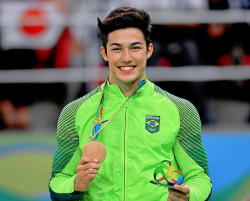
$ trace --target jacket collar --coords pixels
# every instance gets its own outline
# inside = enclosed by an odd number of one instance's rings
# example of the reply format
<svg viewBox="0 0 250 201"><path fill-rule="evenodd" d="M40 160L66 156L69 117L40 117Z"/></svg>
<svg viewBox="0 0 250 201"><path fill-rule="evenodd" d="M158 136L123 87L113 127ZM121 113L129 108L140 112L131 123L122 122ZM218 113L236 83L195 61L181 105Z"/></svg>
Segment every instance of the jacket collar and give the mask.
<svg viewBox="0 0 250 201"><path fill-rule="evenodd" d="M111 85L109 81L109 78L107 78L105 82L106 83L103 83L102 87L105 91L103 92L106 94L113 96L113 95L124 98L125 96L118 85L116 84ZM138 93L140 93L144 90L145 86L143 85L146 85L148 80L146 76L146 74L141 80L132 96Z"/></svg>

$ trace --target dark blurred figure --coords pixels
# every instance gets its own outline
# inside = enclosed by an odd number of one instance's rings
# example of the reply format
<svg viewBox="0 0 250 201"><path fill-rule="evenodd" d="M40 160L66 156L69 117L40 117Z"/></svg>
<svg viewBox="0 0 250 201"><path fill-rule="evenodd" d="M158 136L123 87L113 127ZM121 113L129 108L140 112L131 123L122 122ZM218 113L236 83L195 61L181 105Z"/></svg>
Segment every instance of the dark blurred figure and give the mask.
<svg viewBox="0 0 250 201"><path fill-rule="evenodd" d="M244 9L250 9L250 0L241 0L241 8Z"/></svg>
<svg viewBox="0 0 250 201"><path fill-rule="evenodd" d="M155 25L152 34L152 38L154 46L154 52L147 64L151 66L176 67L181 67L190 66L201 65L200 45L200 40L202 40L202 26L198 24L199 25ZM171 93L184 98L188 100L194 104L200 114L201 120L203 124L209 123L210 121L207 110L207 104L202 91L203 83L199 82L172 82L156 82L157 85Z"/></svg>
<svg viewBox="0 0 250 201"><path fill-rule="evenodd" d="M42 129L44 130L54 128L56 127L56 121L59 114L59 110L63 107L66 96L66 90L63 85L59 84L0 84L0 88L1 92L0 97L0 129L21 129Z"/></svg>
<svg viewBox="0 0 250 201"><path fill-rule="evenodd" d="M202 39L200 42L201 59L203 64L206 65L229 66L230 65L250 65L250 47L249 49L250 41L249 37L250 31L250 26L245 23L237 23L235 24L211 24L203 25L204 32L202 35Z"/></svg>
<svg viewBox="0 0 250 201"><path fill-rule="evenodd" d="M232 9L249 9L250 7L250 0L208 0L209 8L209 9L213 10L217 10Z"/></svg>
<svg viewBox="0 0 250 201"><path fill-rule="evenodd" d="M250 30L250 26L245 23L237 23L233 24L210 24L204 25L204 34L201 35L204 37L201 43L201 59L204 65L212 65L225 68L232 65L236 66L239 65L250 65L250 47L249 49L250 42L249 38ZM230 81L222 81L205 82L203 86L203 90L206 98L208 99L227 100L250 103L250 97L249 93L250 87L250 80Z"/></svg>
<svg viewBox="0 0 250 201"><path fill-rule="evenodd" d="M30 113L27 106L23 106L17 107L10 101L6 99L0 101L0 129L9 128L27 128L29 124L30 120L30 116L29 115Z"/></svg>
<svg viewBox="0 0 250 201"><path fill-rule="evenodd" d="M152 37L153 43L156 47L156 50L149 61L148 65L167 66L171 66L175 67L189 65L200 65L199 44L201 33L200 25L155 25L152 33Z"/></svg>
<svg viewBox="0 0 250 201"><path fill-rule="evenodd" d="M209 4L209 9L215 10L219 10L228 9L229 7L228 0L208 0Z"/></svg>

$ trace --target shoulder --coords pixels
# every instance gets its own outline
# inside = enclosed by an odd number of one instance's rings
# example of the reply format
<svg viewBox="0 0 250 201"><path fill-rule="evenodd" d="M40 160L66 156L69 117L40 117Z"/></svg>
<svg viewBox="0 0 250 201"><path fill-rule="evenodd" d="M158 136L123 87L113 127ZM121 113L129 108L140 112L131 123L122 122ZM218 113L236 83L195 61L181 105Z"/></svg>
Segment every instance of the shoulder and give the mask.
<svg viewBox="0 0 250 201"><path fill-rule="evenodd" d="M179 137L187 134L187 132L196 130L194 131L196 132L190 132L193 134L199 134L201 131L201 124L200 117L197 110L193 104L189 101L187 100L174 95L166 91L155 85L154 84L154 89L155 93L159 93L174 104L178 111L180 120L180 128Z"/></svg>
<svg viewBox="0 0 250 201"><path fill-rule="evenodd" d="M61 119L68 119L70 117L75 116L76 113L81 105L85 103L85 102L93 97L97 94L101 92L103 87L99 86L98 87L84 96L77 99L69 103L63 108L59 117L59 121Z"/></svg>
<svg viewBox="0 0 250 201"><path fill-rule="evenodd" d="M198 114L197 110L191 102L187 100L174 95L164 90L157 86L158 85L153 84L154 86L154 92L160 94L170 101L178 108L180 115L183 114L187 114L191 113Z"/></svg>

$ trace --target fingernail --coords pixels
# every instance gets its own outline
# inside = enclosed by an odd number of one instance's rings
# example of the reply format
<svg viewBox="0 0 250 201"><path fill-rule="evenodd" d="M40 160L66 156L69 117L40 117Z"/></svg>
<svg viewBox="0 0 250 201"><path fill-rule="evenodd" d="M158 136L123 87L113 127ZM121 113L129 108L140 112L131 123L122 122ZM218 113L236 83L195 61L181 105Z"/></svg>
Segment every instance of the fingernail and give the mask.
<svg viewBox="0 0 250 201"><path fill-rule="evenodd" d="M98 162L98 160L96 159L92 160L95 162Z"/></svg>

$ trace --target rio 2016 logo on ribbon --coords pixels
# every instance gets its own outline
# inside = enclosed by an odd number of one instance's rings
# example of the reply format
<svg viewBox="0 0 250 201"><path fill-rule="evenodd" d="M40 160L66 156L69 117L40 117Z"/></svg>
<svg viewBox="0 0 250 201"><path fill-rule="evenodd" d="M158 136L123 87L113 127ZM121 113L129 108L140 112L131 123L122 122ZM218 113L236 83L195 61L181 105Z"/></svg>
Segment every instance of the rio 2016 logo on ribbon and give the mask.
<svg viewBox="0 0 250 201"><path fill-rule="evenodd" d="M156 116L146 115L145 120L145 129L152 134L153 134L159 131L160 129L160 116Z"/></svg>

